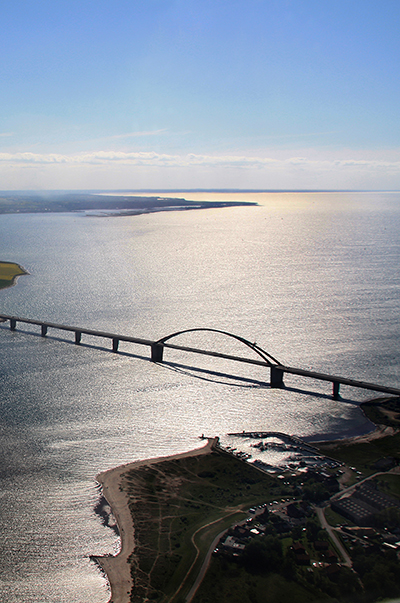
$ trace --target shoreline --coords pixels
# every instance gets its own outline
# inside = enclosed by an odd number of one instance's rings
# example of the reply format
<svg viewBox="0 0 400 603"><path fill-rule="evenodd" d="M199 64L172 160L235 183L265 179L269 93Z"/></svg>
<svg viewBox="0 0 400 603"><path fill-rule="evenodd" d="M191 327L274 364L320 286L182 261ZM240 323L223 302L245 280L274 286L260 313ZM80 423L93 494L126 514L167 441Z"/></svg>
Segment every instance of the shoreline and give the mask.
<svg viewBox="0 0 400 603"><path fill-rule="evenodd" d="M129 499L124 490L124 475L128 472L141 466L161 463L165 461L211 453L218 440L217 436L213 438L208 438L205 446L185 452L167 456L134 461L99 473L95 478L101 487L102 495L110 506L118 527L120 538L120 550L117 555L100 556L92 555L91 558L97 562L107 578L111 591L109 603L130 603L130 594L134 585L130 573L130 565L128 559L135 549L134 526L129 507ZM377 424L371 432L342 439L313 441L312 445L321 446L326 450L333 450L338 447L361 443L369 443L375 440L396 434L400 429L385 425Z"/></svg>
<svg viewBox="0 0 400 603"><path fill-rule="evenodd" d="M334 449L340 446L348 446L361 443L369 443L375 440L394 435L400 431L400 429L385 425L376 425L374 430L365 434L353 436L347 438L332 440L324 440L309 442L317 446L321 445L326 449Z"/></svg>
<svg viewBox="0 0 400 603"><path fill-rule="evenodd" d="M366 405L371 404L379 407L383 403L385 402L386 398L372 398L374 399L367 400L361 403L359 407L364 416L369 420L374 427L371 431L363 434L359 434L343 438L338 438L331 440L315 440L311 443L322 446L326 449L334 449L340 446L349 446L355 444L369 443L378 439L394 435L400 431L400 426L398 427L391 426L383 423L376 422L368 416L363 407L364 403Z"/></svg>
<svg viewBox="0 0 400 603"><path fill-rule="evenodd" d="M111 591L109 603L129 603L131 590L133 586L128 559L134 550L135 544L133 522L128 504L129 500L123 489L124 474L140 466L156 464L166 461L211 453L218 438L208 438L207 444L201 448L197 448L186 452L168 456L134 461L100 473L95 477L101 488L102 494L109 504L117 523L121 542L120 550L117 555L97 556L92 554L91 558L96 561L106 575Z"/></svg>
<svg viewBox="0 0 400 603"><path fill-rule="evenodd" d="M0 261L0 289L4 289L9 288L16 285L17 279L21 276L25 275L29 275L29 272L24 269L21 265L15 262L5 261Z"/></svg>

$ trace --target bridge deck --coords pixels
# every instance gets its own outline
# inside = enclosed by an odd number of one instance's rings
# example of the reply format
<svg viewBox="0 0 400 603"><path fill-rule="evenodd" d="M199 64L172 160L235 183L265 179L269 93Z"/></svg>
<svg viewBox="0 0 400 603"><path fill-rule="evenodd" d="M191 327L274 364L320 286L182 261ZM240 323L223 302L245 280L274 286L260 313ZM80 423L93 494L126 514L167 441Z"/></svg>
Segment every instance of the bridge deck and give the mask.
<svg viewBox="0 0 400 603"><path fill-rule="evenodd" d="M122 341L150 347L152 351L152 359L161 362L163 349L167 348L225 359L271 368L271 386L273 373L280 375L287 373L333 383L334 387L334 397L338 397L339 391L339 385L343 385L395 395L400 395L400 389L342 377L276 364L270 364L261 360L241 357L233 355L174 344L129 336L54 323L0 314L0 321L10 321L10 328L15 331L17 322L40 326L43 338L47 333L47 329L51 328L75 333L75 343L80 344L82 334L109 339L113 341L113 351L118 351L118 343ZM278 379L274 387L283 386L283 381ZM153 357L154 349L156 353Z"/></svg>

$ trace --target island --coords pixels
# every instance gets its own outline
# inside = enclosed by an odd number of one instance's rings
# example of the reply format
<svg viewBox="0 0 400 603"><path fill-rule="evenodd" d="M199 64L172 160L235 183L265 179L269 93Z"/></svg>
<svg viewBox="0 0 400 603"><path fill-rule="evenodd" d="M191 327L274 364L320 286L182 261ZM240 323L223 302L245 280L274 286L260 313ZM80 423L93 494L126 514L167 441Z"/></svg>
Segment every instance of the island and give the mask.
<svg viewBox="0 0 400 603"><path fill-rule="evenodd" d="M128 464L99 475L104 503L112 526L114 514L121 538L121 551L117 556L94 557L110 579L112 603L141 603L148 600L163 603L206 603L229 600L233 603L303 603L317 601L371 603L384 598L395 598L400 596L400 467L400 399L391 397L378 399L362 405L362 411L378 425L370 434L336 442L304 443L305 450L313 449L318 462L295 469L288 467L272 472L251 460L238 449L223 449L218 438L209 438L205 447L184 454ZM301 439L287 436L301 445ZM254 434L255 440L264 434L260 432Z"/></svg>
<svg viewBox="0 0 400 603"><path fill-rule="evenodd" d="M14 285L16 281L19 276L29 274L26 270L16 263L10 262L0 262L0 289L8 288Z"/></svg>
<svg viewBox="0 0 400 603"><path fill-rule="evenodd" d="M100 217L138 215L146 213L193 210L242 206L258 206L256 202L228 201L193 201L180 198L172 198L160 196L139 196L128 193L124 194L114 194L106 192L73 192L45 191L40 193L34 192L18 192L12 193L0 191L0 214L37 213L82 212L85 216Z"/></svg>

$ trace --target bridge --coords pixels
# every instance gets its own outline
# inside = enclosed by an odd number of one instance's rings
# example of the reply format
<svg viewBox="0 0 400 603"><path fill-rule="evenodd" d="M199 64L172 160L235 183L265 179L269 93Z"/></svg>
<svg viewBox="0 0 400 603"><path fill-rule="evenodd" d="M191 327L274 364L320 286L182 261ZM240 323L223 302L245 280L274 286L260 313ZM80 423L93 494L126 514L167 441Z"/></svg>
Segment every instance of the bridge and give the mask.
<svg viewBox="0 0 400 603"><path fill-rule="evenodd" d="M17 323L39 326L41 336L46 337L49 329L65 331L74 333L75 345L81 344L83 334L111 340L112 351L117 353L121 341L149 347L151 351L151 361L159 363L163 362L164 349L168 348L185 352L203 355L266 367L270 370L270 388L281 388L285 387L283 379L285 373L305 377L316 380L331 382L333 399L338 399L340 395L340 385L345 385L357 388L399 396L400 389L342 377L283 365L259 346L241 337L222 330L207 328L194 328L173 333L155 341L107 332L100 331L13 316L0 314L0 322L9 322L11 331L17 331ZM174 344L169 341L180 335L192 332L209 332L221 334L240 342L255 352L258 358L249 358Z"/></svg>

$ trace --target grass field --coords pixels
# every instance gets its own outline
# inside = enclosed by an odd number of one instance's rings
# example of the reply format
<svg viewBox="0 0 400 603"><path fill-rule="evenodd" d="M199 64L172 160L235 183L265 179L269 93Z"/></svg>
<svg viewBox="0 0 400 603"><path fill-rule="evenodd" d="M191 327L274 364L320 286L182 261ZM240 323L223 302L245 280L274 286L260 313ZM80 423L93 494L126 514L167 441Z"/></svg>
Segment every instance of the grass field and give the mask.
<svg viewBox="0 0 400 603"><path fill-rule="evenodd" d="M126 490L130 500L130 507L135 528L135 550L130 560L134 587L131 598L132 602L141 602L147 598L160 603L168 601L177 603L183 601L198 574L206 554L215 537L234 523L247 518L249 507L271 500L270 487L274 479L230 455L216 449L210 454L166 461L135 469L126 475Z"/></svg>
<svg viewBox="0 0 400 603"><path fill-rule="evenodd" d="M334 458L345 463L349 466L353 466L362 471L364 475L369 475L375 473L377 469L374 469L373 464L380 459L387 457L400 458L400 433L392 436L388 436L368 443L353 444L352 446L339 446L333 450L329 450L329 445L317 445L322 453L325 453Z"/></svg>
<svg viewBox="0 0 400 603"><path fill-rule="evenodd" d="M23 275L28 274L21 266L15 263L9 262L0 262L0 289L6 288L11 286L14 284L17 277Z"/></svg>

